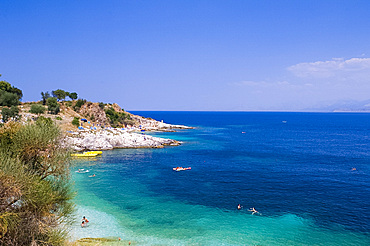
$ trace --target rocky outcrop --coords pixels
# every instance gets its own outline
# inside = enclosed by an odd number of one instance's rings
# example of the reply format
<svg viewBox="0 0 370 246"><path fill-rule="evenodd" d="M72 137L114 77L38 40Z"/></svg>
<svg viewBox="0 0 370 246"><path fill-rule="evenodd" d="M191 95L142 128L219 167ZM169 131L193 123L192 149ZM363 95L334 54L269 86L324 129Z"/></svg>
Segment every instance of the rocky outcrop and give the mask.
<svg viewBox="0 0 370 246"><path fill-rule="evenodd" d="M137 122L137 125L141 125L141 127L146 129L147 130L165 131L177 129L193 129L193 127L191 127L180 125L174 125L166 123L165 123L162 121L158 121L150 118L146 118L141 116L130 114L131 119L132 119Z"/></svg>
<svg viewBox="0 0 370 246"><path fill-rule="evenodd" d="M192 127L168 124L161 121L157 121L153 119L131 114L122 110L117 104L108 104L85 102L77 111L74 111L76 102L66 102L60 103L62 111L57 115L44 114L43 116L52 118L66 133L66 144L71 146L74 150L105 150L117 148L160 148L167 145L181 145L177 140L165 139L142 134L146 131L173 131L176 129L191 129ZM108 110L111 108L122 115L124 113L129 115L130 123L125 126L119 126L119 128L112 128L109 123L109 120L104 109ZM20 106L22 118L24 122L36 120L38 115L29 113L30 108L30 104L23 104ZM86 117L87 121L78 121L79 127L77 131L77 125L72 125L74 117L82 119Z"/></svg>
<svg viewBox="0 0 370 246"><path fill-rule="evenodd" d="M107 150L117 148L161 148L167 145L173 146L180 145L180 142L174 140L155 137L141 134L137 133L129 132L116 129L112 129L108 130L104 130L81 132L66 137L67 142L72 146L72 148L78 151L87 150Z"/></svg>

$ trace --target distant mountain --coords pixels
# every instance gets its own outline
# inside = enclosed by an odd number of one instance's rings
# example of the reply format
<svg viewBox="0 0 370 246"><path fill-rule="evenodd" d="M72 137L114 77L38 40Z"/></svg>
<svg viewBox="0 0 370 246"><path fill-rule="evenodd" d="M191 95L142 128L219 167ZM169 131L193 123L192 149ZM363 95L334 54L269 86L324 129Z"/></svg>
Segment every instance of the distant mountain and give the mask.
<svg viewBox="0 0 370 246"><path fill-rule="evenodd" d="M334 103L326 103L326 105L322 102L320 106L318 106L311 108L305 109L308 111L312 111L333 112L370 112L370 99L364 101L346 100L338 101Z"/></svg>

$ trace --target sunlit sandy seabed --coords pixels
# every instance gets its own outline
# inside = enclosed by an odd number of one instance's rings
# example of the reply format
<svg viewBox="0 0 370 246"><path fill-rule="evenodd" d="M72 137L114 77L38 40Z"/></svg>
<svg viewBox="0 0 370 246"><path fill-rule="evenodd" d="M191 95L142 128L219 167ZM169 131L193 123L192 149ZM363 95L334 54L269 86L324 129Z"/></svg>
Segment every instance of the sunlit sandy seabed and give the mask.
<svg viewBox="0 0 370 246"><path fill-rule="evenodd" d="M270 217L262 215L253 215L244 208L242 210L228 211L200 205L195 205L173 201L168 197L151 196L147 190L136 183L128 180L124 184L124 188L107 190L104 201L89 190L89 183L98 181L99 177L89 178L87 174L74 174L74 178L78 192L76 220L86 216L90 221L88 226L82 229L78 220L75 224L71 233L72 239L95 237L118 237L136 242L140 245L361 245L370 240L364 235L344 230L340 227L330 229L317 227L313 220L301 218L291 213L276 217ZM121 195L120 207L109 201L109 193ZM115 195L111 199L117 199Z"/></svg>

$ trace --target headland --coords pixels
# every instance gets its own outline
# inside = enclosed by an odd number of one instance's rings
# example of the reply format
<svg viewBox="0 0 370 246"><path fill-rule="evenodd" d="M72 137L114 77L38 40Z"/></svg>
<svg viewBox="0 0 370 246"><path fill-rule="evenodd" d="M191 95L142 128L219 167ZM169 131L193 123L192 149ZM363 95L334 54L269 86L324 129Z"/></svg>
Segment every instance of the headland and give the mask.
<svg viewBox="0 0 370 246"><path fill-rule="evenodd" d="M50 118L56 122L65 133L65 143L71 147L74 151L95 150L108 150L118 148L162 148L165 146L176 146L182 143L175 140L156 137L145 134L146 132L157 131L175 131L179 129L191 129L191 127L180 125L174 125L136 115L130 113L125 111L118 105L114 103L113 104L95 103L84 100L59 102L60 111L56 114L50 114L46 113L40 114L35 114L30 112L31 107L36 104L40 105L41 102L33 102L23 103L20 107L20 111L21 119L24 123L35 120L40 117Z"/></svg>

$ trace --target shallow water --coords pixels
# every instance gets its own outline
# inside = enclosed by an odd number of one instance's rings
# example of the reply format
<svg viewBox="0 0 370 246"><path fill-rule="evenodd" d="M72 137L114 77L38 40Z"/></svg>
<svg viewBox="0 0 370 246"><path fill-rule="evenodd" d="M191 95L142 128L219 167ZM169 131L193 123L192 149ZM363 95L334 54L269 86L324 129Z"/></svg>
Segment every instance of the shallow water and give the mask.
<svg viewBox="0 0 370 246"><path fill-rule="evenodd" d="M98 159L79 162L73 169L83 168L90 169L89 173L83 174L72 172L78 193L76 200L79 216L85 215L91 221L88 228L80 228L77 222L72 232L73 238L115 236L135 241L142 245L354 245L370 245L370 198L369 173L370 153L370 114L262 113L182 112L140 112L141 115L170 123L197 126L195 130L186 130L173 133L148 133L153 135L176 139L184 142L182 146L159 149L125 149L106 151ZM171 171L176 166L191 166L193 170L178 172ZM261 214L252 214L247 210L254 206ZM242 210L235 209L238 203L244 205Z"/></svg>

